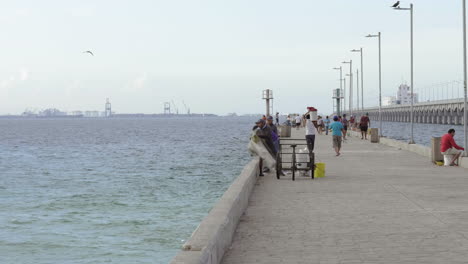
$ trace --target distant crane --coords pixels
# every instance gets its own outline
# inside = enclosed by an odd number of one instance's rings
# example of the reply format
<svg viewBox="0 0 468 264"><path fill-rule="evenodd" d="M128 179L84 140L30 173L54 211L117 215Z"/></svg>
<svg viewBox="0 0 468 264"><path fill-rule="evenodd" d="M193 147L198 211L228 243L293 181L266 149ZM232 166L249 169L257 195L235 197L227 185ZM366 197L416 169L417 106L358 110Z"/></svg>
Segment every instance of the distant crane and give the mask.
<svg viewBox="0 0 468 264"><path fill-rule="evenodd" d="M182 102L185 108L187 115L190 115L190 108L188 108L184 101Z"/></svg>
<svg viewBox="0 0 468 264"><path fill-rule="evenodd" d="M172 99L171 101L172 103L174 108L177 115L179 114L178 109L176 105Z"/></svg>

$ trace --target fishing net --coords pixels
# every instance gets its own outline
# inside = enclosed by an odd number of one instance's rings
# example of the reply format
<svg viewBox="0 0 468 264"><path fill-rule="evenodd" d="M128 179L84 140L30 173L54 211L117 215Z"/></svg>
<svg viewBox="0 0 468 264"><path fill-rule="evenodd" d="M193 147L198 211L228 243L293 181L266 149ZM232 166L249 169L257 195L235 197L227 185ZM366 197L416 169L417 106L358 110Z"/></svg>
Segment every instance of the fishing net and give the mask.
<svg viewBox="0 0 468 264"><path fill-rule="evenodd" d="M260 157L263 161L263 166L268 168L270 169L274 169L276 165L276 161L275 160L270 153L264 143L262 139L258 137L254 131L251 136L248 145L248 149L249 151L252 155Z"/></svg>

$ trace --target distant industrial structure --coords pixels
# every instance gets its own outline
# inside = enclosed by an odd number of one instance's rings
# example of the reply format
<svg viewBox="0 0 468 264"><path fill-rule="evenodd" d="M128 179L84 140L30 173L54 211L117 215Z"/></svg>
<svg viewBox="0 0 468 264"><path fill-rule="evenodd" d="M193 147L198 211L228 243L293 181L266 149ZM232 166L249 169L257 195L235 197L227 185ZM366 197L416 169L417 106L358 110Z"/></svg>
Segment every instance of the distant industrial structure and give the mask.
<svg viewBox="0 0 468 264"><path fill-rule="evenodd" d="M171 106L169 102L164 102L164 115L170 115L171 113Z"/></svg>
<svg viewBox="0 0 468 264"><path fill-rule="evenodd" d="M109 98L106 99L105 107L104 116L107 117L111 117L112 115L111 104L109 100Z"/></svg>
<svg viewBox="0 0 468 264"><path fill-rule="evenodd" d="M164 102L164 115L179 115L179 110L177 106L174 101L175 100L171 100L171 102ZM191 115L190 108L186 105L184 101L182 101L182 103L184 106L186 111L184 115L190 116ZM171 109L172 109L175 111L176 112L171 112ZM171 108L171 104L172 106L172 108Z"/></svg>
<svg viewBox="0 0 468 264"><path fill-rule="evenodd" d="M117 114L112 111L112 106L108 97L106 99L104 111L85 111L77 110L65 112L55 108L48 108L43 110L35 109L27 109L20 115L10 115L0 116L0 118L16 118L20 117L29 118L107 118L111 117L116 118L151 118L170 117L168 118L177 117L215 117L218 115L206 113L196 114L198 113L192 113L188 105L183 100L182 103L186 112L183 114L179 114L178 108L174 101L168 102L164 102L164 112L157 114L129 113L121 113Z"/></svg>

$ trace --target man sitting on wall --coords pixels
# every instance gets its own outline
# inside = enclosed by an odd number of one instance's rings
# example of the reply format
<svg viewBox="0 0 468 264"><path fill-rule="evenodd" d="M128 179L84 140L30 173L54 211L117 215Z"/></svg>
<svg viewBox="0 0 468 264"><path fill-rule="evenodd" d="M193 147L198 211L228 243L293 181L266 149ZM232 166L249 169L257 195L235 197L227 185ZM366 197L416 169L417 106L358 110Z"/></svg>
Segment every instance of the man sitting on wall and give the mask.
<svg viewBox="0 0 468 264"><path fill-rule="evenodd" d="M463 152L464 148L459 146L456 144L454 139L455 131L454 129L449 129L447 134L443 135L441 139L441 146L440 148L441 154L446 155L453 155L453 157L450 163L450 166L459 166L457 165L459 164L455 163Z"/></svg>

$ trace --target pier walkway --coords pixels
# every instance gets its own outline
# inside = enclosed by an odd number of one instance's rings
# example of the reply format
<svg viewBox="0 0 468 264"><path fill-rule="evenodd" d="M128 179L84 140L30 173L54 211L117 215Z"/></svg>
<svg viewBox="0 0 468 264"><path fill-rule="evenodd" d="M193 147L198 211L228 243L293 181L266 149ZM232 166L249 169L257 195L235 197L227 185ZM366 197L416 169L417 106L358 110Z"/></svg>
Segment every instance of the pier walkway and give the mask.
<svg viewBox="0 0 468 264"><path fill-rule="evenodd" d="M248 207L237 228L231 248L225 255L223 263L227 264L270 263L317 263L321 264L344 263L394 264L399 263L468 263L468 169L452 167L438 167L431 164L428 158L406 151L364 141L359 138L350 138L343 146L342 156L335 157L331 144L331 136L321 135L316 140L316 156L319 161L326 163L326 177L314 180L299 175L294 183L289 176L278 180L272 173L260 178L252 194ZM304 133L293 130L293 137L302 137Z"/></svg>

